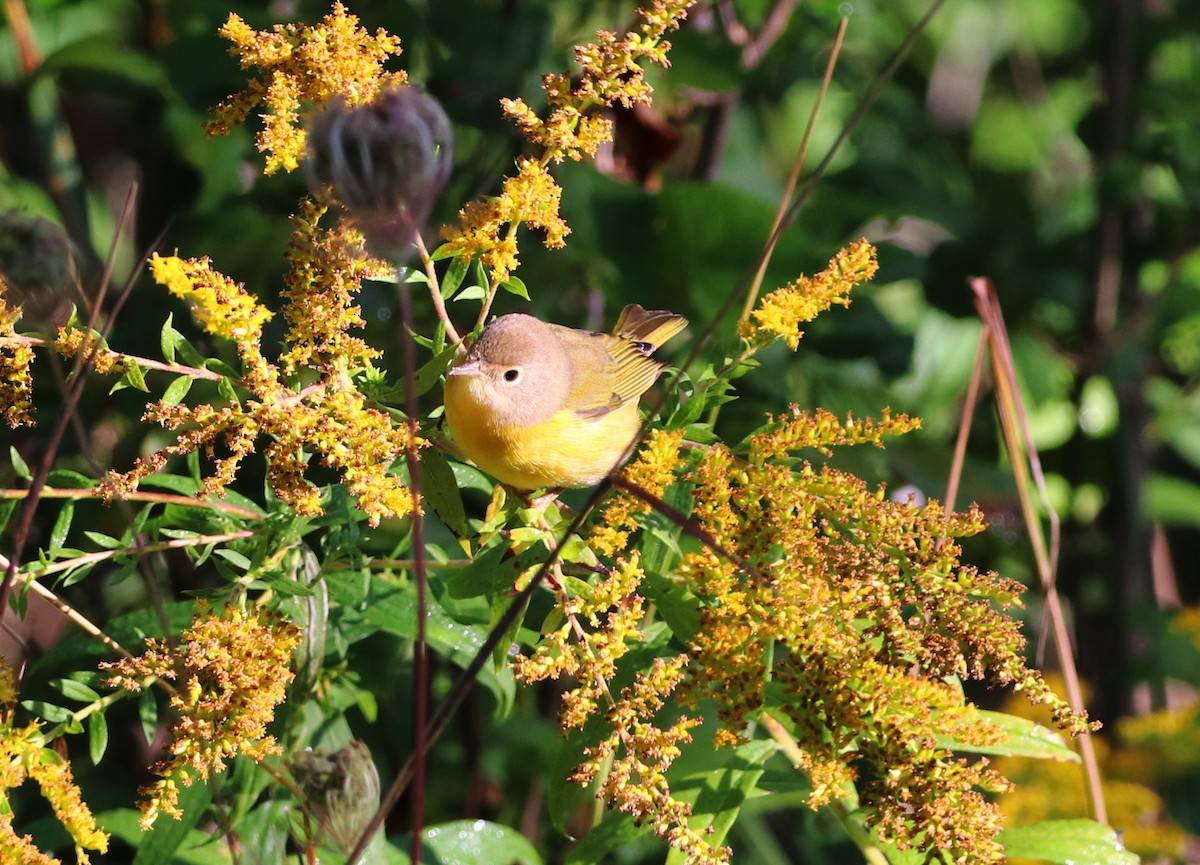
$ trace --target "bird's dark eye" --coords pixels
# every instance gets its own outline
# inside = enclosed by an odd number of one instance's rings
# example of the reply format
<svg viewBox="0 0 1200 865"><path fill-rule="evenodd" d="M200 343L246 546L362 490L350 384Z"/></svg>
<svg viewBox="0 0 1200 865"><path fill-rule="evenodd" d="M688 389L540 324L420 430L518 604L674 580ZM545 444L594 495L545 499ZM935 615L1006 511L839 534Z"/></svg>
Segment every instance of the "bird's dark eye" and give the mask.
<svg viewBox="0 0 1200 865"><path fill-rule="evenodd" d="M520 369L512 368L507 370L503 373L503 377L506 382L514 383L520 379Z"/></svg>

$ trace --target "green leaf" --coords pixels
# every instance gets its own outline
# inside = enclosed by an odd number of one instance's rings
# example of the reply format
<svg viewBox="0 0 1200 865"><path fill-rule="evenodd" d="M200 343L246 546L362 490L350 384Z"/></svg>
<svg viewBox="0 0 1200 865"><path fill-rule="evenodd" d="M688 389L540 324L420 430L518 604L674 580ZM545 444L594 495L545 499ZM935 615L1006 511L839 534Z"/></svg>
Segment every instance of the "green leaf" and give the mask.
<svg viewBox="0 0 1200 865"><path fill-rule="evenodd" d="M151 689L144 689L140 694L138 700L138 711L139 719L145 738L146 743L154 743L156 734L158 717L158 708L154 693Z"/></svg>
<svg viewBox="0 0 1200 865"><path fill-rule="evenodd" d="M9 451L10 453L10 460L14 470L18 477L26 481L31 480L31 474L28 466L18 452L15 446L10 445Z"/></svg>
<svg viewBox="0 0 1200 865"><path fill-rule="evenodd" d="M668 578L655 571L646 570L644 587L647 600L655 604L656 610L675 636L687 644L700 630L700 599L684 585Z"/></svg>
<svg viewBox="0 0 1200 865"><path fill-rule="evenodd" d="M88 716L87 723L90 759L94 765L99 763L106 752L108 741L108 730L106 717L102 711L97 711Z"/></svg>
<svg viewBox="0 0 1200 865"><path fill-rule="evenodd" d="M10 518L16 507L17 503L17 499L0 499L0 533L5 529Z"/></svg>
<svg viewBox="0 0 1200 865"><path fill-rule="evenodd" d="M180 403L190 390L194 380L191 376L184 375L176 378L164 391L161 400L165 405L175 405Z"/></svg>
<svg viewBox="0 0 1200 865"><path fill-rule="evenodd" d="M459 538L465 538L469 533L461 491L455 479L454 473L446 459L438 452L430 447L421 452L420 461L423 495L443 523Z"/></svg>
<svg viewBox="0 0 1200 865"><path fill-rule="evenodd" d="M733 749L717 748L710 734L700 734L706 741L687 749L670 770L672 792L682 801L693 803L693 816L688 825L701 830L711 828L712 833L707 839L712 845L720 845L733 824L742 805L754 790L763 770L763 765L778 749L774 742L762 740L753 741ZM668 865L685 861L679 851L673 851L667 858Z"/></svg>
<svg viewBox="0 0 1200 865"><path fill-rule="evenodd" d="M457 257L450 264L440 282L440 292L443 298L450 298L459 287L468 271L469 262Z"/></svg>
<svg viewBox="0 0 1200 865"><path fill-rule="evenodd" d="M362 622L385 632L410 640L416 637L416 603L414 593L410 590L397 588L378 577L372 577L370 596L367 600ZM465 668L483 646L489 629L485 626L461 624L455 620L431 597L426 618L426 638L433 649ZM494 694L503 712L510 705L515 695L515 681L509 668L489 669L486 665L479 675L479 681ZM330 581L331 600L336 600L340 587Z"/></svg>
<svg viewBox="0 0 1200 865"><path fill-rule="evenodd" d="M499 284L506 292L520 297L529 302L530 297L525 283L519 277L511 276Z"/></svg>
<svg viewBox="0 0 1200 865"><path fill-rule="evenodd" d="M1080 762L1080 757L1057 732L1030 720L1004 713L991 711L979 711L981 718L991 725L1004 731L1008 736L1007 741L993 745L975 745L962 742L952 736L938 735L937 740L938 747L957 751L992 755L1028 757L1042 759L1052 759L1069 762Z"/></svg>
<svg viewBox="0 0 1200 865"><path fill-rule="evenodd" d="M155 474L147 477L140 482L139 487L153 487L167 490L185 496L193 496L201 489L201 484L192 478L170 474ZM197 501L197 507L204 507L204 503Z"/></svg>
<svg viewBox="0 0 1200 865"><path fill-rule="evenodd" d="M478 285L473 285L465 288L453 299L456 302L468 300L482 299L486 296L486 292L484 288Z"/></svg>
<svg viewBox="0 0 1200 865"><path fill-rule="evenodd" d="M125 387L132 387L142 392L149 393L149 388L145 380L144 370L135 361L127 361L123 366L123 374L121 378L109 392L113 393Z"/></svg>
<svg viewBox="0 0 1200 865"><path fill-rule="evenodd" d="M103 549L107 550L118 549L123 547L122 541L102 533L90 531L83 531L84 536Z"/></svg>
<svg viewBox="0 0 1200 865"><path fill-rule="evenodd" d="M84 683L71 679L58 679L50 682L51 686L69 699L87 703L101 700L101 695Z"/></svg>
<svg viewBox="0 0 1200 865"><path fill-rule="evenodd" d="M508 547L502 543L481 550L472 563L451 575L447 582L449 597L459 599L483 596L511 589L518 573L546 559L549 553L541 547L530 548L517 555L510 555Z"/></svg>
<svg viewBox="0 0 1200 865"><path fill-rule="evenodd" d="M215 555L228 562L236 568L242 571L248 571L251 567L251 562L249 558L237 551L226 548L220 548L215 551Z"/></svg>
<svg viewBox="0 0 1200 865"><path fill-rule="evenodd" d="M176 350L181 344L187 344L182 334L173 328L173 313L170 313L160 332L160 351L165 361L170 364L175 364Z"/></svg>
<svg viewBox="0 0 1200 865"><path fill-rule="evenodd" d="M214 843L213 835L196 829L191 829L178 847L163 860L170 865L229 865L230 858L227 848L222 843ZM141 812L128 808L99 812L95 817L100 828L137 850L145 837L139 823ZM159 822L175 822L168 816L163 816ZM203 782L192 785L203 787Z"/></svg>
<svg viewBox="0 0 1200 865"><path fill-rule="evenodd" d="M25 700L20 702L21 706L37 716L55 724L67 721L72 715L71 711L63 707L37 700Z"/></svg>
<svg viewBox="0 0 1200 865"><path fill-rule="evenodd" d="M1004 845L1006 857L1034 859L1065 865L1084 863L1091 865L1137 865L1139 858L1123 847L1114 829L1091 820L1082 819L1048 821L1036 824L1005 829L996 838Z"/></svg>
<svg viewBox="0 0 1200 865"><path fill-rule="evenodd" d="M1200 486L1184 478L1154 472L1147 478L1144 485L1144 505L1147 516L1156 522L1179 526L1200 527Z"/></svg>
<svg viewBox="0 0 1200 865"><path fill-rule="evenodd" d="M69 532L73 518L75 501L69 499L64 502L51 531L49 538L48 550L52 551L61 549Z"/></svg>
<svg viewBox="0 0 1200 865"><path fill-rule="evenodd" d="M46 483L48 487L64 489L89 489L95 485L95 480L79 472L65 469L55 469L48 473Z"/></svg>
<svg viewBox="0 0 1200 865"><path fill-rule="evenodd" d="M603 860L607 855L621 851L650 831L648 826L638 826L631 816L616 810L610 810L604 816L571 850L564 865L592 865Z"/></svg>
<svg viewBox="0 0 1200 865"><path fill-rule="evenodd" d="M424 832L424 842L435 855L438 862L462 865L541 865L542 859L533 846L515 829L483 820L459 820L427 828Z"/></svg>

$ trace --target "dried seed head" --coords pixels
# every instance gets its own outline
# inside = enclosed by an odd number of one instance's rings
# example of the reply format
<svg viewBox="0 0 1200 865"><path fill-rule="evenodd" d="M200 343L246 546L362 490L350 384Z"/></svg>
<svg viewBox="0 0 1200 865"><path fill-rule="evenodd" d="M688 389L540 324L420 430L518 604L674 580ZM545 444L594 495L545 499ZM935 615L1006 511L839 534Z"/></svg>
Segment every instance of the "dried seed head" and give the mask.
<svg viewBox="0 0 1200 865"><path fill-rule="evenodd" d="M380 804L380 783L378 773L365 744L358 740L353 740L337 751L306 751L294 755L291 760L291 771L306 799L305 808L318 822L325 840L347 851L353 848L366 824L374 815Z"/></svg>
<svg viewBox="0 0 1200 865"><path fill-rule="evenodd" d="M411 244L449 177L453 158L453 137L450 123L438 102L415 86L390 88L368 104L349 108L340 100L333 102L313 120L308 136L307 171L311 187L319 191L328 186L357 228L366 234L368 249L375 255L394 260L405 260L411 253Z"/></svg>

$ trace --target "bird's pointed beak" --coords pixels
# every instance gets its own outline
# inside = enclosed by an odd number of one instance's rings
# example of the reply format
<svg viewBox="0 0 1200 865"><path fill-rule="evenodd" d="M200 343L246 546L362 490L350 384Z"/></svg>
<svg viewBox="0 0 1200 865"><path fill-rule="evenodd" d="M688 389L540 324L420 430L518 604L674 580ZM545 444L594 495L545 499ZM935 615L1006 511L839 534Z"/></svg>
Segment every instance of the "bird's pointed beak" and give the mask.
<svg viewBox="0 0 1200 865"><path fill-rule="evenodd" d="M481 363L478 359L471 359L457 365L448 369L446 374L449 376L466 376L477 375L482 372Z"/></svg>

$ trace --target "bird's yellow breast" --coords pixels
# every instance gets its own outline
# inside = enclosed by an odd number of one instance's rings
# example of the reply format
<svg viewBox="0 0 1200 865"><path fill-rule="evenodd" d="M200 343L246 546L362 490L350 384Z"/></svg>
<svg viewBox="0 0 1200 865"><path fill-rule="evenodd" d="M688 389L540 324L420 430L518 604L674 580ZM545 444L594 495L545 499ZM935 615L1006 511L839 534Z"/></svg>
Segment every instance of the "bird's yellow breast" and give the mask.
<svg viewBox="0 0 1200 865"><path fill-rule="evenodd" d="M535 489L545 487L584 487L596 484L617 465L636 436L641 424L636 401L632 401L598 418L584 419L572 410L562 410L542 422L527 426L504 425L473 399L469 387L448 383L445 393L446 414L453 437L465 455L486 472L501 481L519 489Z"/></svg>

